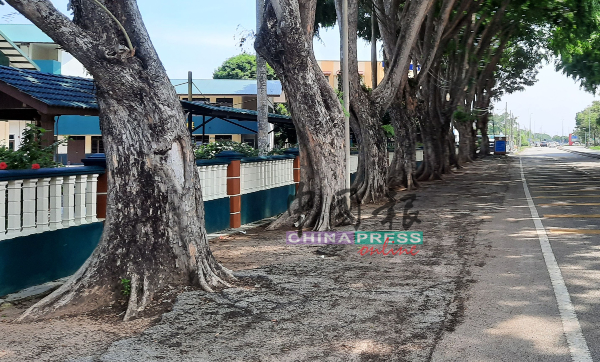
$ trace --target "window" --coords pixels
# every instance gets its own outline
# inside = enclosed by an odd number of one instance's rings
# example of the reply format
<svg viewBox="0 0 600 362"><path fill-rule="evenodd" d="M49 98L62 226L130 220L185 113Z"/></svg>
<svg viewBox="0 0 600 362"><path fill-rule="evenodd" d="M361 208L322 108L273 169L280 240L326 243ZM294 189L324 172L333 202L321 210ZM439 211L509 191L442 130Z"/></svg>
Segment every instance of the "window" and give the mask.
<svg viewBox="0 0 600 362"><path fill-rule="evenodd" d="M91 139L92 145L91 152L94 153L105 153L102 137L103 136L92 136Z"/></svg>
<svg viewBox="0 0 600 362"><path fill-rule="evenodd" d="M251 138L244 138L243 141L243 143L245 143L251 146L251 147L255 147L255 139Z"/></svg>
<svg viewBox="0 0 600 362"><path fill-rule="evenodd" d="M9 136L9 149L11 150L15 150L15 136L16 135L12 134L10 135Z"/></svg>
<svg viewBox="0 0 600 362"><path fill-rule="evenodd" d="M220 106L234 107L233 106L233 98L216 98L216 103Z"/></svg>
<svg viewBox="0 0 600 362"><path fill-rule="evenodd" d="M215 141L231 141L232 139L232 135L215 135Z"/></svg>

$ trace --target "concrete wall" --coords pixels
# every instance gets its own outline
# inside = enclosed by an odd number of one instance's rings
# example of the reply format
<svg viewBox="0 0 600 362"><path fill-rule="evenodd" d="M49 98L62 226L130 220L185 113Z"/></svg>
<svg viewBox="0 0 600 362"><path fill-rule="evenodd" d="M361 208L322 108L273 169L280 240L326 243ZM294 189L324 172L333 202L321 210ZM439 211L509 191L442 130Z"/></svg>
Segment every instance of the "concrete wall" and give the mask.
<svg viewBox="0 0 600 362"><path fill-rule="evenodd" d="M0 241L0 296L6 295L28 287L44 283L71 275L78 270L91 254L99 242L103 227L103 221L90 224L57 230Z"/></svg>

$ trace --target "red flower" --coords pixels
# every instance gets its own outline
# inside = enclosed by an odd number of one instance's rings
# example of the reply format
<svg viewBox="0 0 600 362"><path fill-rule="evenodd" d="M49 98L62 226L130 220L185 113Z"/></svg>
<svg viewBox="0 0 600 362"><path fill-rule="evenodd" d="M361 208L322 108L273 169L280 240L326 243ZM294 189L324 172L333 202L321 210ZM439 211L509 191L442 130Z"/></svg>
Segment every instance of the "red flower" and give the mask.
<svg viewBox="0 0 600 362"><path fill-rule="evenodd" d="M36 170L39 169L40 169L40 165L36 163L37 164L33 164L31 168Z"/></svg>
<svg viewBox="0 0 600 362"><path fill-rule="evenodd" d="M0 162L0 170L4 170L7 169L8 165L4 162Z"/></svg>

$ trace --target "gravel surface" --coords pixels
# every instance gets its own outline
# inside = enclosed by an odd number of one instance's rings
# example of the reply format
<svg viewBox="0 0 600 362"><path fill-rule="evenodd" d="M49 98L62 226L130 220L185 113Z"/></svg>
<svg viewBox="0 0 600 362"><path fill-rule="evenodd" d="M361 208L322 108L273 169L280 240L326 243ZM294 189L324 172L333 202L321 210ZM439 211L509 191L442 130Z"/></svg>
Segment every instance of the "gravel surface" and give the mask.
<svg viewBox="0 0 600 362"><path fill-rule="evenodd" d="M395 195L397 202L363 206L360 213L361 219L360 230L413 230L424 232L424 245L419 246L417 255L358 255L359 247L354 245L315 247L285 245L285 231L267 231L262 227L212 241L211 247L218 259L239 277L236 287L212 294L194 290L180 294L171 312L166 313L158 323L137 334L152 323L148 320L109 323L80 317L26 324L0 324L0 361L282 361L314 360L325 361L429 361L444 332L452 331L463 317L463 309L470 285L475 282L471 271L486 264L488 245L476 245L475 240L478 230L502 204L507 187L510 158L502 157L478 161L440 181L425 183L419 190L409 193L403 190ZM342 230L355 230L352 225Z"/></svg>
<svg viewBox="0 0 600 362"><path fill-rule="evenodd" d="M237 273L242 286L214 294L195 291L181 294L172 312L165 314L161 322L135 337L116 342L101 356L100 361L281 361L313 360L326 361L425 361L430 359L436 345L445 331L452 331L461 318L468 288L475 281L471 277L471 269L485 265L486 247L475 245L475 236L483 222L502 205L507 187L509 158L496 158L477 162L440 182L429 183L416 192L411 213L417 212L420 223L416 222L409 229L424 231L425 243L416 256L359 256L357 246L333 246L323 247L285 246L283 232L259 228L242 235L221 239L213 248L218 258ZM387 205L363 206L360 230L401 229L406 202L397 202L392 227L381 225L387 215ZM373 211L383 206L385 211L374 217ZM402 192L395 196L400 199L408 193Z"/></svg>

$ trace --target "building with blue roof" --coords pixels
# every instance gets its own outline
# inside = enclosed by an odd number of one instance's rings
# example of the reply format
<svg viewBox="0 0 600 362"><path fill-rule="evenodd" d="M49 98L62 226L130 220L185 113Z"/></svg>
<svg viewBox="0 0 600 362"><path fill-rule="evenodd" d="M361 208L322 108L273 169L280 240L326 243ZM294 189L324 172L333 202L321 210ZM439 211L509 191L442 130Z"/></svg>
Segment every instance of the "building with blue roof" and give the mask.
<svg viewBox="0 0 600 362"><path fill-rule="evenodd" d="M61 64L64 51L49 37L34 25L24 24L0 24L0 35L5 39L9 40L16 45L19 49L26 57L28 61L32 63L41 71L54 74L61 74ZM1 51L5 56L6 54L3 48ZM23 68L27 70L32 68Z"/></svg>
<svg viewBox="0 0 600 362"><path fill-rule="evenodd" d="M80 63L56 44L36 26L29 24L0 24L0 104L0 130L0 143L18 149L22 132L28 123L36 122L45 128L54 130L54 135L49 131L46 136L62 138L71 136L68 145L60 147L58 151L63 157L64 162L77 162L87 154L102 152L103 147L93 80ZM235 80L193 79L192 101L238 109L251 112L256 110L256 98L257 88L255 80ZM193 119L195 142L212 142L225 139L256 145L256 123L242 113L227 110L226 115L233 115L233 120L222 115L206 117L196 115ZM268 81L267 90L270 105L285 101L280 81ZM172 83L181 99L188 100L188 88L187 79L173 79ZM199 111L211 112L208 108Z"/></svg>

